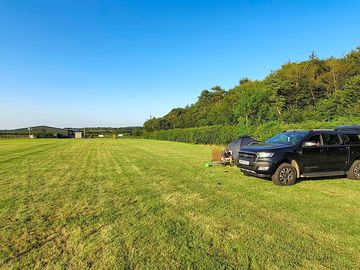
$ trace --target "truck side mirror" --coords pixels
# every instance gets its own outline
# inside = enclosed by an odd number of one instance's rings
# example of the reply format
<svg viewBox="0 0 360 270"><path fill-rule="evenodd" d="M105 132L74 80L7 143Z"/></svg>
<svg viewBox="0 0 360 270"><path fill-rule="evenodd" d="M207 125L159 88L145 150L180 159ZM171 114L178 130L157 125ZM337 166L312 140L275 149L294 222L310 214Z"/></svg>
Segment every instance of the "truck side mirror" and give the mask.
<svg viewBox="0 0 360 270"><path fill-rule="evenodd" d="M305 147L312 147L317 146L317 143L312 141L305 141L303 145Z"/></svg>

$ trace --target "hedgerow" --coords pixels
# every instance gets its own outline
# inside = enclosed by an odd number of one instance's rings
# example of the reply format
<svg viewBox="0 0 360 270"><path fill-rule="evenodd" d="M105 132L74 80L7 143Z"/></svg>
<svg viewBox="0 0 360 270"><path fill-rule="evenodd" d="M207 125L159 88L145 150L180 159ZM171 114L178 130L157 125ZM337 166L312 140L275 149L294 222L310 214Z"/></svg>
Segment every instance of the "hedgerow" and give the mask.
<svg viewBox="0 0 360 270"><path fill-rule="evenodd" d="M143 137L147 139L164 140L190 143L201 144L226 144L242 136L247 135L251 136L259 140L265 140L283 131L288 130L303 129L307 130L314 129L333 128L339 125L344 125L360 123L360 118L343 118L335 121L328 122L308 121L301 123L296 123L288 124L275 121L256 126L248 126L244 125L232 126L208 126L192 128L163 130L151 132L144 131Z"/></svg>

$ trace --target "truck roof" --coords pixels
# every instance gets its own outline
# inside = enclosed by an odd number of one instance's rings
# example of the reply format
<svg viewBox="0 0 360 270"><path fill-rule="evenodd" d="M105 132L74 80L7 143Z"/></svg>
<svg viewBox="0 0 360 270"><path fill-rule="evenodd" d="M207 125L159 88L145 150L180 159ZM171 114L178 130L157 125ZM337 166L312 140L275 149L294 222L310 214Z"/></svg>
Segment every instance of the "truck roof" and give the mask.
<svg viewBox="0 0 360 270"><path fill-rule="evenodd" d="M304 130L298 129L300 130L286 130L282 132L308 132L311 130Z"/></svg>
<svg viewBox="0 0 360 270"><path fill-rule="evenodd" d="M336 127L335 130L336 131L343 133L350 134L355 134L360 135L360 126L359 124L355 124L353 125L344 125Z"/></svg>
<svg viewBox="0 0 360 270"><path fill-rule="evenodd" d="M304 133L315 132L320 132L318 131L325 132L335 132L335 130L333 129L316 129L302 130L298 129L300 130L287 130L283 132L300 132Z"/></svg>
<svg viewBox="0 0 360 270"><path fill-rule="evenodd" d="M325 132L323 131L328 132L335 132L335 130L333 129L314 129L309 131L320 131Z"/></svg>
<svg viewBox="0 0 360 270"><path fill-rule="evenodd" d="M346 134L355 134L360 135L360 125L358 124L354 125L347 125L337 126L336 128L332 129L320 129L302 130L303 129L295 130L287 130L283 132L286 132L326 132L338 132Z"/></svg>

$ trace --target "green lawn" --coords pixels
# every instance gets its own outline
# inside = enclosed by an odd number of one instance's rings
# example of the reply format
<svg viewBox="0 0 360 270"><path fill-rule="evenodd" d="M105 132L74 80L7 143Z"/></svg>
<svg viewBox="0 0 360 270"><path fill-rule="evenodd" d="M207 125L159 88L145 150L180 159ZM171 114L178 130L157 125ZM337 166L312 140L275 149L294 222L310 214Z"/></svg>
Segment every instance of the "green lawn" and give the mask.
<svg viewBox="0 0 360 270"><path fill-rule="evenodd" d="M232 269L358 269L360 265L360 181L352 181L347 179L304 181L289 187L277 187L270 181L243 176L237 168L206 167L202 166L211 157L211 147L207 146L148 140L113 139L54 140L0 140L0 268L103 269Z"/></svg>

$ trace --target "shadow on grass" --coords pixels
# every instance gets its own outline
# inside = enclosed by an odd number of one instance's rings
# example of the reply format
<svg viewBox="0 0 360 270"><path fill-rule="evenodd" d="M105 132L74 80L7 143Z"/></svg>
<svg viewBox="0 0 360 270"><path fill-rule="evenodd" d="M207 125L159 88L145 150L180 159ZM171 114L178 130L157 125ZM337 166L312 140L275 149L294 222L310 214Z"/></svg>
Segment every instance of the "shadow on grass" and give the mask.
<svg viewBox="0 0 360 270"><path fill-rule="evenodd" d="M344 175L338 175L340 176L335 176L321 177L317 177L299 178L297 179L296 184L302 182L311 181L315 181L332 180L336 180L341 181L345 180L354 181L350 179L349 179Z"/></svg>
<svg viewBox="0 0 360 270"><path fill-rule="evenodd" d="M342 181L355 181L350 179L349 179L344 175L340 175L338 176L318 177L297 178L295 185L301 183L301 182L314 181L335 180ZM245 176L248 177L257 178L262 180L271 182L273 180L269 177L263 177L249 176Z"/></svg>

